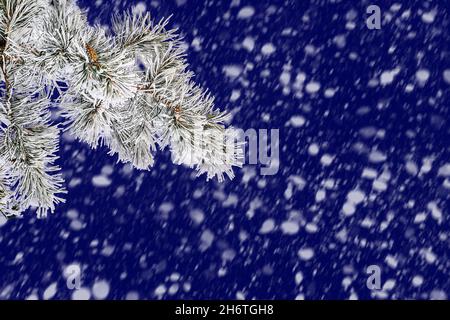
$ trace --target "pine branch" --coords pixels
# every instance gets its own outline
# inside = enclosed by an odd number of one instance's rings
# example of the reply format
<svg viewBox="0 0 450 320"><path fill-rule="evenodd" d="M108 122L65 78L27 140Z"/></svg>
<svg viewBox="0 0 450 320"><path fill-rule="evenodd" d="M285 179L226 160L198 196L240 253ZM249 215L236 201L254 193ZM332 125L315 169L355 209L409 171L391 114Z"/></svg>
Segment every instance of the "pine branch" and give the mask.
<svg viewBox="0 0 450 320"><path fill-rule="evenodd" d="M61 194L65 192L59 169L54 163L57 158L59 129L69 130L75 137L95 148L100 145L108 146L111 154L116 154L119 161L132 163L136 168L149 170L154 162L154 152L159 148L170 147L175 163L195 166L199 174L206 173L208 179L216 176L221 182L225 175L233 177L232 167L241 165L240 147L225 126L227 114L215 109L213 98L193 82L193 75L188 69L180 39L175 30L167 30L168 18L154 24L149 14L137 14L132 11L114 18L112 34L98 26L90 26L87 22L86 14L70 0L0 0L0 68L3 85L0 89L0 210L4 215L19 214L31 206L37 207L39 215L44 215L62 201ZM65 121L59 126L52 124L47 96L56 89L60 94L57 104Z"/></svg>

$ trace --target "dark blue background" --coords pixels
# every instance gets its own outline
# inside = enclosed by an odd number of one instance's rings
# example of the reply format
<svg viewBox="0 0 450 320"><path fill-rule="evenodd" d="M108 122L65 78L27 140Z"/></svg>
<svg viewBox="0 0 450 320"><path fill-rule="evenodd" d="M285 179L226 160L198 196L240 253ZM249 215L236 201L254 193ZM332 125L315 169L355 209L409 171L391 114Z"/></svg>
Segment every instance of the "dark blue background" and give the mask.
<svg viewBox="0 0 450 320"><path fill-rule="evenodd" d="M95 282L106 280L110 289L108 299L125 299L130 292L142 299L154 299L156 287L180 284L176 294L165 293L162 298L183 299L234 299L242 296L248 299L321 299L374 298L366 286L366 266L377 264L382 270L382 285L389 279L395 280L395 285L385 296L397 299L446 297L450 291L449 234L449 190L439 169L449 161L449 104L450 84L444 81L443 71L450 68L449 10L444 1L402 1L399 12L390 11L391 1L255 1L214 1L169 1L147 1L147 7L157 20L172 14L171 26L177 27L189 46L187 58L199 84L212 90L218 107L234 112L233 125L243 128L280 129L280 171L274 176L259 176L259 167L246 165L243 170L236 170L236 179L221 184L196 177L191 169L171 164L169 152L159 152L152 172L141 172L120 164L103 149L91 150L85 145L68 139L62 140L61 161L69 191L66 204L60 205L54 215L37 221L31 212L18 220L10 220L0 228L0 298L40 297L50 284L57 282L56 298L71 298L72 292L66 286L62 271L67 264L78 263L82 266L82 287L91 288ZM89 12L89 20L108 24L113 14L131 8L135 1L105 2L98 7L94 1L79 1ZM302 225L296 235L282 233L279 226L293 214L300 215L302 221L315 222L319 232L309 234ZM366 6L378 3L384 16L391 14L393 19L384 20L382 30L370 30L365 26ZM359 205L354 215L347 217L341 212L348 192L358 187L371 199ZM366 167L391 174L385 192L373 190L371 181L360 176ZM306 73L306 82L318 81L322 86L318 93L297 95L293 85L298 72ZM401 69L391 85L369 87L369 79L379 79L381 73L396 67ZM405 168L406 161L413 161L420 168L426 157L433 158L431 171L420 175L409 174ZM94 187L91 179L100 173L112 169L110 186L102 188ZM300 176L307 182L303 190L294 189L292 198L284 195L292 176ZM314 198L326 179L334 179L335 186L319 204ZM237 79L226 78L223 69L227 65L239 65L244 69ZM288 64L291 69L290 91L283 92L280 76ZM422 68L430 70L430 79L422 86L416 83L416 71ZM371 150L379 150L388 157L382 163L369 163L368 156ZM271 217L278 227L270 234L259 234L260 226ZM444 215L441 223L432 217L426 205L435 202ZM201 250L201 236L206 230L215 236L209 249ZM237 19L239 9L250 4L256 11L249 19ZM360 130L367 127L385 131L384 138L361 135ZM299 259L298 250L305 247L312 248L315 256L307 262ZM354 30L346 30L346 16L351 9L356 14ZM301 115L307 120L303 127L292 127L290 120L293 115ZM204 212L204 221L198 225L189 216L194 209ZM421 15L434 9L438 12L433 23L424 23ZM255 39L255 47L250 53L240 44L248 36ZM277 50L271 55L261 55L261 46L271 42ZM324 153L335 156L332 164L324 167L319 160ZM308 148L313 142L321 147L316 157L308 155ZM251 219L247 214L254 199L261 203ZM84 227L80 231L73 227L73 209ZM345 37L346 45L340 49L333 40L338 35ZM415 215L422 212L427 213L426 221L414 224ZM424 278L421 286L413 287L412 278L419 275ZM437 260L427 263L423 252L433 252ZM323 97L327 88L338 89L332 98ZM388 256L396 257L397 267L390 266L385 262ZM375 223L369 229L360 224L368 217ZM239 90L241 96L235 101L229 101L233 90ZM223 260L223 252L234 253L232 261ZM388 216L393 217L385 229L379 227ZM348 234L344 242L336 236L343 230ZM295 275L302 272L302 283L295 283ZM404 92L407 84L414 84L413 92ZM345 277L352 279L348 288L342 284ZM407 9L411 14L407 20L400 17ZM306 53L308 44L316 49L313 54ZM200 51L191 41L200 38ZM180 275L179 280L169 279L174 272ZM166 213L168 202L174 207Z"/></svg>

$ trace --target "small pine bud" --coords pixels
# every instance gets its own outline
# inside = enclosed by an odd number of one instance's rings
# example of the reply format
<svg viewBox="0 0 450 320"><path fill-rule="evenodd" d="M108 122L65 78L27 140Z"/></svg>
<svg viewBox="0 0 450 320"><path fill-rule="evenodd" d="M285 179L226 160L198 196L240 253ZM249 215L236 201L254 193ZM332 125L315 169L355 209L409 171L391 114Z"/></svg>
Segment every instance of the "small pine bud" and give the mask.
<svg viewBox="0 0 450 320"><path fill-rule="evenodd" d="M99 66L98 57L98 55L95 49L89 44L85 44L85 46L89 59L90 63L91 63L96 66Z"/></svg>

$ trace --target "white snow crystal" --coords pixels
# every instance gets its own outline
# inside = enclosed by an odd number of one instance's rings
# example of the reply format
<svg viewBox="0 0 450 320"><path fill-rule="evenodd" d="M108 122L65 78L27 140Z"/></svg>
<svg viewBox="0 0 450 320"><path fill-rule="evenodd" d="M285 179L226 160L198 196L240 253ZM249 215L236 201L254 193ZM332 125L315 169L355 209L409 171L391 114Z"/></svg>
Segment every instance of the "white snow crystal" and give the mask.
<svg viewBox="0 0 450 320"><path fill-rule="evenodd" d="M425 23L429 24L434 22L436 15L437 12L435 10L431 10L433 11L423 13L422 16L422 21Z"/></svg>
<svg viewBox="0 0 450 320"><path fill-rule="evenodd" d="M168 291L169 295L173 295L178 292L179 288L179 284L175 283L170 286Z"/></svg>
<svg viewBox="0 0 450 320"><path fill-rule="evenodd" d="M52 299L56 293L57 289L57 283L55 282L51 284L46 288L46 289L43 294L43 299L46 300Z"/></svg>
<svg viewBox="0 0 450 320"><path fill-rule="evenodd" d="M77 219L79 215L79 212L75 209L69 209L67 213L67 217L70 219Z"/></svg>
<svg viewBox="0 0 450 320"><path fill-rule="evenodd" d="M128 292L125 298L125 300L139 300L139 293L134 291L129 291L131 292Z"/></svg>
<svg viewBox="0 0 450 320"><path fill-rule="evenodd" d="M435 289L431 291L430 295L430 299L433 300L447 300L447 295L445 291L437 289Z"/></svg>
<svg viewBox="0 0 450 320"><path fill-rule="evenodd" d="M72 300L89 300L91 296L91 293L89 289L84 287L79 288L81 289L75 290L73 291L72 296Z"/></svg>
<svg viewBox="0 0 450 320"><path fill-rule="evenodd" d="M288 86L290 82L291 78L291 77L290 73L286 70L285 70L281 73L280 77L280 81L283 86Z"/></svg>
<svg viewBox="0 0 450 320"><path fill-rule="evenodd" d="M299 229L299 226L297 222L293 221L286 221L281 224L281 229L284 234L291 235L298 233Z"/></svg>
<svg viewBox="0 0 450 320"><path fill-rule="evenodd" d="M360 190L351 190L347 195L347 200L352 203L357 205L358 204L364 201L365 197L365 194Z"/></svg>
<svg viewBox="0 0 450 320"><path fill-rule="evenodd" d="M108 187L112 182L110 178L109 178L105 175L97 175L92 178L92 184L96 187L100 187L98 188L104 187Z"/></svg>
<svg viewBox="0 0 450 320"><path fill-rule="evenodd" d="M375 220L373 219L368 218L370 217L365 217L363 221L361 222L361 226L364 227L368 228L368 229L372 228L375 224Z"/></svg>
<svg viewBox="0 0 450 320"><path fill-rule="evenodd" d="M223 71L228 78L234 79L238 77L242 72L243 71L242 66L236 65L227 65L223 67Z"/></svg>
<svg viewBox="0 0 450 320"><path fill-rule="evenodd" d="M344 215L349 216L353 215L355 213L356 209L353 203L349 202L345 202L347 203L344 203L342 210L344 214Z"/></svg>
<svg viewBox="0 0 450 320"><path fill-rule="evenodd" d="M70 228L75 231L78 231L84 228L84 225L82 221L75 219L73 220L72 220L70 224Z"/></svg>
<svg viewBox="0 0 450 320"><path fill-rule="evenodd" d="M296 77L295 82L298 84L303 84L305 82L306 78L306 74L303 72L299 72Z"/></svg>
<svg viewBox="0 0 450 320"><path fill-rule="evenodd" d="M331 98L335 95L337 90L335 89L329 88L325 90L324 95L327 98Z"/></svg>
<svg viewBox="0 0 450 320"><path fill-rule="evenodd" d="M382 291L388 291L392 290L395 286L396 282L394 279L388 279L384 284L382 289L384 290Z"/></svg>
<svg viewBox="0 0 450 320"><path fill-rule="evenodd" d="M242 43L242 47L246 49L246 50L250 52L253 51L253 50L255 46L255 40L252 38L247 36L243 41Z"/></svg>
<svg viewBox="0 0 450 320"><path fill-rule="evenodd" d="M108 282L107 282L103 280L95 282L92 288L92 292L95 299L99 300L103 300L104 299L108 296L110 289Z"/></svg>
<svg viewBox="0 0 450 320"><path fill-rule="evenodd" d="M369 168L364 168L361 176L364 178L371 179L375 179L377 176L377 171L375 169Z"/></svg>
<svg viewBox="0 0 450 320"><path fill-rule="evenodd" d="M385 259L386 262L388 266L395 269L395 267L396 269L398 265L398 261L397 258L391 255L387 255Z"/></svg>
<svg viewBox="0 0 450 320"><path fill-rule="evenodd" d="M443 218L442 212L438 207L436 203L437 202L432 201L427 204L427 209L431 211L431 216L439 223L441 223Z"/></svg>
<svg viewBox="0 0 450 320"><path fill-rule="evenodd" d="M264 221L259 231L260 234L265 234L269 233L273 231L275 227L275 221L272 219L268 219Z"/></svg>
<svg viewBox="0 0 450 320"><path fill-rule="evenodd" d="M384 86L390 84L394 81L395 76L399 73L400 69L398 68L394 68L396 69L384 71L380 76L380 84Z"/></svg>
<svg viewBox="0 0 450 320"><path fill-rule="evenodd" d="M417 175L419 170L417 164L412 161L407 161L405 167L406 171L410 174L414 176Z"/></svg>
<svg viewBox="0 0 450 320"><path fill-rule="evenodd" d="M334 158L334 157L328 154L324 154L321 158L320 161L322 165L327 166L328 166L333 162Z"/></svg>
<svg viewBox="0 0 450 320"><path fill-rule="evenodd" d="M425 174L430 172L432 168L434 159L430 157L427 157L422 160L422 165L420 169L420 174Z"/></svg>
<svg viewBox="0 0 450 320"><path fill-rule="evenodd" d="M161 296L165 294L167 290L166 286L163 284L160 285L156 288L154 292L156 296Z"/></svg>
<svg viewBox="0 0 450 320"><path fill-rule="evenodd" d="M416 78L419 83L423 84L428 81L428 80L430 76L430 72L426 69L421 69L416 72Z"/></svg>
<svg viewBox="0 0 450 320"><path fill-rule="evenodd" d="M312 223L307 223L305 227L305 231L308 233L316 233L318 230L318 226L316 224Z"/></svg>
<svg viewBox="0 0 450 320"><path fill-rule="evenodd" d="M201 250L205 250L211 246L215 238L213 233L208 229L204 231L203 232L200 239L201 241Z"/></svg>
<svg viewBox="0 0 450 320"><path fill-rule="evenodd" d="M174 205L172 203L168 202L163 202L159 207L158 209L161 213L166 214L170 212L174 209Z"/></svg>
<svg viewBox="0 0 450 320"><path fill-rule="evenodd" d="M114 168L110 165L106 165L102 167L101 172L102 174L106 175L110 175L114 172Z"/></svg>
<svg viewBox="0 0 450 320"><path fill-rule="evenodd" d="M423 277L419 275L416 275L412 280L412 282L413 286L418 287L422 285L424 281Z"/></svg>
<svg viewBox="0 0 450 320"><path fill-rule="evenodd" d="M298 255L301 260L307 261L313 258L314 254L314 250L311 248L303 248L298 251Z"/></svg>
<svg viewBox="0 0 450 320"><path fill-rule="evenodd" d="M198 37L196 37L192 40L191 45L195 52L196 51L201 51L201 45L202 39Z"/></svg>
<svg viewBox="0 0 450 320"><path fill-rule="evenodd" d="M324 200L326 198L326 194L325 190L321 189L317 191L315 196L315 200L316 202L320 202Z"/></svg>
<svg viewBox="0 0 450 320"><path fill-rule="evenodd" d="M303 280L303 273L299 271L299 273L298 271L295 275L295 281L296 285L299 285Z"/></svg>
<svg viewBox="0 0 450 320"><path fill-rule="evenodd" d="M237 17L240 19L245 19L249 18L254 15L255 11L256 10L252 7L250 6L246 6L242 8L241 8L239 12L238 13Z"/></svg>
<svg viewBox="0 0 450 320"><path fill-rule="evenodd" d="M300 115L295 115L291 117L289 121L292 127L302 127L306 122L306 121L304 117Z"/></svg>
<svg viewBox="0 0 450 320"><path fill-rule="evenodd" d="M333 179L326 179L323 184L323 185L325 188L331 190L329 189L334 189L335 185L335 180Z"/></svg>
<svg viewBox="0 0 450 320"><path fill-rule="evenodd" d="M273 54L276 50L275 46L271 43L266 43L261 49L262 54L265 55L269 55Z"/></svg>
<svg viewBox="0 0 450 320"><path fill-rule="evenodd" d="M387 156L385 154L378 150L372 150L369 155L369 161L373 163L377 163L384 162L387 158Z"/></svg>
<svg viewBox="0 0 450 320"><path fill-rule="evenodd" d="M346 45L346 36L343 34L339 34L341 35L338 35L333 38L333 42L335 43L337 47L341 49L345 47Z"/></svg>
<svg viewBox="0 0 450 320"><path fill-rule="evenodd" d="M426 250L424 250L423 249L422 254L427 262L430 264L433 264L437 259L437 257L435 253L430 249Z"/></svg>
<svg viewBox="0 0 450 320"><path fill-rule="evenodd" d="M450 163L447 163L443 165L438 169L438 175L440 176L449 177L450 175Z"/></svg>
<svg viewBox="0 0 450 320"><path fill-rule="evenodd" d="M237 101L240 97L241 96L241 92L238 90L233 90L230 98L230 101L233 102Z"/></svg>
<svg viewBox="0 0 450 320"><path fill-rule="evenodd" d="M405 87L405 92L409 93L413 91L414 89L414 85L412 84L407 84Z"/></svg>
<svg viewBox="0 0 450 320"><path fill-rule="evenodd" d="M302 177L294 175L290 175L288 179L288 184L286 189L284 193L284 197L287 199L289 199L292 197L294 189L294 185L298 190L303 190L306 185L306 182Z"/></svg>
<svg viewBox="0 0 450 320"><path fill-rule="evenodd" d="M140 14L145 13L147 10L145 2L142 2L142 1L138 3L133 7L133 13Z"/></svg>
<svg viewBox="0 0 450 320"><path fill-rule="evenodd" d="M421 223L426 220L427 214L423 212L416 214L416 215L414 219L414 223L416 224Z"/></svg>
<svg viewBox="0 0 450 320"><path fill-rule="evenodd" d="M305 88L308 93L312 94L317 93L320 89L320 83L316 82L313 81L308 83Z"/></svg>
<svg viewBox="0 0 450 320"><path fill-rule="evenodd" d="M198 209L194 209L190 211L190 218L193 220L195 224L201 224L203 221L205 216L202 210Z"/></svg>
<svg viewBox="0 0 450 320"><path fill-rule="evenodd" d="M289 176L288 180L292 182L299 190L303 190L306 184L306 181L300 176L296 175L293 175Z"/></svg>
<svg viewBox="0 0 450 320"><path fill-rule="evenodd" d="M443 71L443 78L446 83L450 85L450 69L447 69Z"/></svg>
<svg viewBox="0 0 450 320"><path fill-rule="evenodd" d="M315 143L311 144L308 148L308 152L311 156L315 156L316 155L319 153L319 146Z"/></svg>
<svg viewBox="0 0 450 320"><path fill-rule="evenodd" d="M385 181L380 179L376 179L378 180L374 180L372 186L374 190L381 192L385 191L387 189L387 185Z"/></svg>
<svg viewBox="0 0 450 320"><path fill-rule="evenodd" d="M243 292L239 291L237 292L236 293L236 299L239 300L245 300L246 298L245 299L245 294Z"/></svg>

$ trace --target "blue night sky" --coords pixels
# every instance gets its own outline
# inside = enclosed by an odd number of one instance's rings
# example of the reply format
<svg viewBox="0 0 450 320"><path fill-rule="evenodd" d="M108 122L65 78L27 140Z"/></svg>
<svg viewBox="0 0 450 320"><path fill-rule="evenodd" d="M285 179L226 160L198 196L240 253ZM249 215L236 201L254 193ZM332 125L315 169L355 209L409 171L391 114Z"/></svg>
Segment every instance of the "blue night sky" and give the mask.
<svg viewBox="0 0 450 320"><path fill-rule="evenodd" d="M218 107L233 114L232 125L245 129L279 129L279 170L275 175L261 176L261 165L247 165L235 170L236 178L220 183L196 176L192 169L172 164L168 150L157 153L152 171L138 171L108 155L106 147L93 150L64 133L61 143L60 160L69 193L54 214L38 220L31 211L19 219L0 220L0 299L64 299L98 298L119 299L446 299L450 293L450 159L449 155L450 49L450 8L440 1L327 1L323 0L201 1L182 0L114 1L78 1L87 10L91 22L108 25L113 15L137 6L135 10L150 10L156 20L172 15L169 26L178 28L187 48L187 59L198 83L212 91ZM366 9L372 3L381 7L382 25L380 30L369 30L366 25ZM81 268L81 290L71 290L66 286L65 268L74 265ZM380 267L381 286L380 290L368 290L366 269L372 265Z"/></svg>

